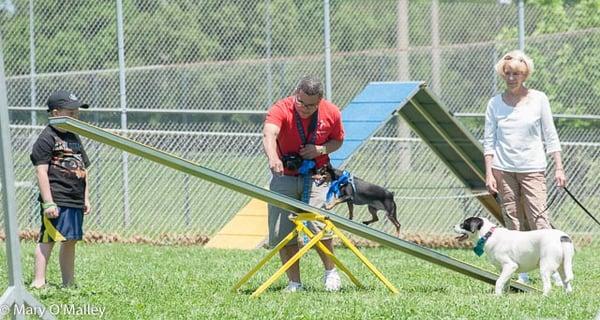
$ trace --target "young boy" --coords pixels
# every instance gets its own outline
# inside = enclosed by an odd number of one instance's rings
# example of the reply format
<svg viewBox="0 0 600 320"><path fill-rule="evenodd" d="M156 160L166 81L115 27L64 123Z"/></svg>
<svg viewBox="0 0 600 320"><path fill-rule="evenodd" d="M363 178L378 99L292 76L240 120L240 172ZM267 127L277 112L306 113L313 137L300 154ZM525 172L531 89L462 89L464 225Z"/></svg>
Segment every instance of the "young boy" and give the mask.
<svg viewBox="0 0 600 320"><path fill-rule="evenodd" d="M90 212L89 192L87 168L90 164L79 137L75 134L48 125L39 136L33 147L30 158L36 170L36 174L40 191L41 219L41 229L37 247L35 251L35 274L31 286L37 288L43 287L46 283L46 268L55 242L61 241L59 261L62 277L63 286L71 286L74 280L75 245L77 241L82 239L83 235L82 227L83 215ZM50 95L47 103L49 117L66 116L77 119L79 115L79 108L90 108L87 104L80 102L76 96L66 91L60 90Z"/></svg>

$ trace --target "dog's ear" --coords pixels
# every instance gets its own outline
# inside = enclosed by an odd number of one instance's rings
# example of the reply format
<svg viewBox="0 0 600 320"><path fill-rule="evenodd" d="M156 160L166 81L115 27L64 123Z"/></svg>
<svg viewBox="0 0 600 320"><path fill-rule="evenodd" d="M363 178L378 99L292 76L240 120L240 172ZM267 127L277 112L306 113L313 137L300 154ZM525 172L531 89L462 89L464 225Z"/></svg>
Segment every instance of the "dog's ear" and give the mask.
<svg viewBox="0 0 600 320"><path fill-rule="evenodd" d="M471 217L467 219L466 219L461 226L461 228L468 231L472 233L474 233L478 231L482 228L484 223L482 219L477 217Z"/></svg>

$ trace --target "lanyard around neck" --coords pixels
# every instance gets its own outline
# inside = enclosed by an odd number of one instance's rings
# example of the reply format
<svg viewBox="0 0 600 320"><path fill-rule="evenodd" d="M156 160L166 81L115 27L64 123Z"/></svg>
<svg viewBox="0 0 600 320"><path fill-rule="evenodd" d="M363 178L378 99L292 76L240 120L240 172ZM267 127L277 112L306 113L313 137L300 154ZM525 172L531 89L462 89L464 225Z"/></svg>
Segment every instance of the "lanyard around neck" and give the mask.
<svg viewBox="0 0 600 320"><path fill-rule="evenodd" d="M297 128L303 145L310 144L315 144L316 139L316 135L315 130L317 126L318 120L318 109L313 113L310 124L308 129L308 133L310 136L310 141L307 142L307 136L304 130L300 116L298 112L294 108L294 116Z"/></svg>

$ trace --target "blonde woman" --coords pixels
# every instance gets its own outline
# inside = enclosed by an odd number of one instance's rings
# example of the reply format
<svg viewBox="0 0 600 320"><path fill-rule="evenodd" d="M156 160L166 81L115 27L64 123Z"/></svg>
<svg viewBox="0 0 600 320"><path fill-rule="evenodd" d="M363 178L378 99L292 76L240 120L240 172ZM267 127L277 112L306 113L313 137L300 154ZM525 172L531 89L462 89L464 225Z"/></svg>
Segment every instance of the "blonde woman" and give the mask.
<svg viewBox="0 0 600 320"><path fill-rule="evenodd" d="M485 117L484 150L486 173L486 187L491 194L499 193L502 203L504 218L507 228L515 230L544 229L551 228L548 217L546 185L546 154L551 155L555 163L555 181L558 187L565 187L566 178L561 158L561 146L554 124L548 98L543 92L525 87L525 82L534 71L533 61L521 51L517 50L506 53L495 66L496 71L506 84L506 91L489 99ZM520 280L527 283L526 274L520 274Z"/></svg>

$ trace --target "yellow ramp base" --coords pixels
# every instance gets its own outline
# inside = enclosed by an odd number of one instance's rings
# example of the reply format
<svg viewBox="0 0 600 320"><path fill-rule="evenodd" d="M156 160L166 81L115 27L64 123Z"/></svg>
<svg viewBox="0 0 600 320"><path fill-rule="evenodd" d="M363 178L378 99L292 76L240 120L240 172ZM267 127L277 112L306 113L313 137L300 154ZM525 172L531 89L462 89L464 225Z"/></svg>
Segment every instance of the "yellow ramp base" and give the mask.
<svg viewBox="0 0 600 320"><path fill-rule="evenodd" d="M268 232L268 228L267 203L259 200L253 199L243 208L237 213L235 217L207 243L204 247L211 248L234 249L252 250L261 247L267 236Z"/></svg>

